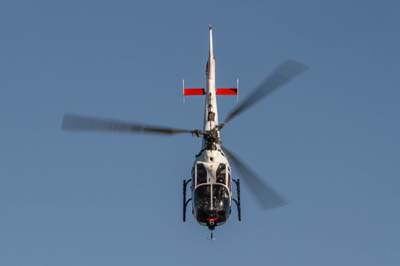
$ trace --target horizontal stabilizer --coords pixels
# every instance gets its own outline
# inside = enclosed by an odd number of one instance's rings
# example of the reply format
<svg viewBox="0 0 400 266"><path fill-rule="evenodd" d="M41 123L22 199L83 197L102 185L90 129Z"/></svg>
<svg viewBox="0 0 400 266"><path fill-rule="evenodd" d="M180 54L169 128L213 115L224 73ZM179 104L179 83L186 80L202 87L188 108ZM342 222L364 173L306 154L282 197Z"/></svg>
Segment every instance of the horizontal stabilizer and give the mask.
<svg viewBox="0 0 400 266"><path fill-rule="evenodd" d="M217 88L216 91L216 95L223 96L237 96L238 92L238 89L236 88ZM183 93L184 96L198 96L205 95L205 89L203 88L184 88Z"/></svg>
<svg viewBox="0 0 400 266"><path fill-rule="evenodd" d="M184 88L183 92L184 96L194 96L205 95L205 89L203 88Z"/></svg>
<svg viewBox="0 0 400 266"><path fill-rule="evenodd" d="M238 89L236 88L217 88L216 93L218 95L223 95L230 96L228 95L237 96L238 92Z"/></svg>

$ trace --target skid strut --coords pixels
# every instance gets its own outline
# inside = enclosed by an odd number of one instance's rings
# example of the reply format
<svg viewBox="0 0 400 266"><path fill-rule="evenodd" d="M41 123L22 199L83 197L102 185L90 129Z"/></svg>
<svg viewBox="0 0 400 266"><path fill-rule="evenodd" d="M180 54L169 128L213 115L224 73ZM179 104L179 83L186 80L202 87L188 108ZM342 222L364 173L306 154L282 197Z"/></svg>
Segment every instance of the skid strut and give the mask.
<svg viewBox="0 0 400 266"><path fill-rule="evenodd" d="M186 222L186 210L188 203L193 199L191 198L190 198L186 200L186 196L187 192L186 194L187 185L193 180L191 179L184 179L183 182L183 222Z"/></svg>
<svg viewBox="0 0 400 266"><path fill-rule="evenodd" d="M234 199L232 200L236 203L238 214L238 220L241 221L241 209L240 192L240 180L238 179L232 179L235 184L236 184L237 192L237 199L232 198Z"/></svg>

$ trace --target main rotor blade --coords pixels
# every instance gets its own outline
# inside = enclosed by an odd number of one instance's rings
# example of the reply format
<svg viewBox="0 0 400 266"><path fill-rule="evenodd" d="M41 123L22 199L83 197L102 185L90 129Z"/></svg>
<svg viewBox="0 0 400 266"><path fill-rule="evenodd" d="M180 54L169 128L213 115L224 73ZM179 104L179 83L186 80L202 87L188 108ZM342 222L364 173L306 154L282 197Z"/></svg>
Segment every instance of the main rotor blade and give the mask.
<svg viewBox="0 0 400 266"><path fill-rule="evenodd" d="M228 114L224 122L224 124L228 123L234 118L242 113L257 103L262 99L270 94L274 91L287 83L308 69L307 66L299 62L293 60L289 60L279 65L262 83L256 87L252 93L248 96L236 107Z"/></svg>
<svg viewBox="0 0 400 266"><path fill-rule="evenodd" d="M261 179L246 165L242 161L239 157L225 147L222 148L230 161L239 173L241 177L249 187L255 197L260 205L264 209L271 209L281 207L287 204L284 198L277 193L274 189Z"/></svg>
<svg viewBox="0 0 400 266"><path fill-rule="evenodd" d="M72 114L65 114L63 119L62 126L62 130L73 131L96 131L107 132L130 133L155 134L164 135L171 135L185 133L192 133L197 132L193 130L179 129L174 128L159 126L154 126L135 123L130 123L107 119L84 116Z"/></svg>

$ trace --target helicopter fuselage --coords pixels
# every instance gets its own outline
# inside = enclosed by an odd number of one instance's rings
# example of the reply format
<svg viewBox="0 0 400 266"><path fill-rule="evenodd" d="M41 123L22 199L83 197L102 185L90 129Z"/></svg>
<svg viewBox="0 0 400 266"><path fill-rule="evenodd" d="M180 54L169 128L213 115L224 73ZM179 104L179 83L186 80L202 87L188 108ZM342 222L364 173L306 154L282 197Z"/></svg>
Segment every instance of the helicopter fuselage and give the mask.
<svg viewBox="0 0 400 266"><path fill-rule="evenodd" d="M196 156L192 170L192 201L193 213L197 221L202 225L208 226L212 230L217 226L224 224L227 220L231 212L232 198L232 186L231 169L228 160L221 147L221 138L219 129L216 88L215 83L215 60L213 51L212 28L209 28L210 37L209 56L206 68L206 72L207 82L205 91L204 122L204 131L201 151Z"/></svg>

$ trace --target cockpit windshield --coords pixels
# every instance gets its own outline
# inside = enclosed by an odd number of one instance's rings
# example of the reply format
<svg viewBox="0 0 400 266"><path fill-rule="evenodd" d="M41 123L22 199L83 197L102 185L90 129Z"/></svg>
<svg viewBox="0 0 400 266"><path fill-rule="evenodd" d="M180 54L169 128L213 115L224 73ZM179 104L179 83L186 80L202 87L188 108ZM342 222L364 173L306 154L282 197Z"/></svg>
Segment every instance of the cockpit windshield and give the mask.
<svg viewBox="0 0 400 266"><path fill-rule="evenodd" d="M197 188L196 187L195 193L195 197L194 201L196 208L206 210L210 208L211 204L211 185L204 185Z"/></svg>
<svg viewBox="0 0 400 266"><path fill-rule="evenodd" d="M224 223L228 217L230 213L230 203L229 192L226 186L218 184L211 185L202 185L196 188L194 192L194 207L195 215L197 219L200 223L207 223L211 219L219 223Z"/></svg>
<svg viewBox="0 0 400 266"><path fill-rule="evenodd" d="M229 194L227 188L224 186L216 184L217 185L213 185L213 208L217 210L224 210L228 205L229 207Z"/></svg>

